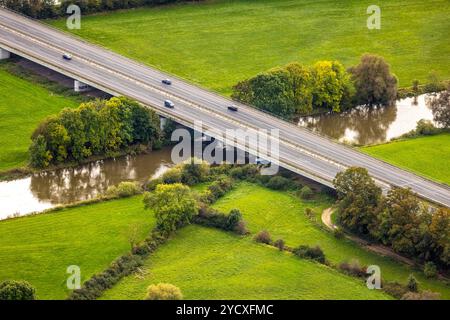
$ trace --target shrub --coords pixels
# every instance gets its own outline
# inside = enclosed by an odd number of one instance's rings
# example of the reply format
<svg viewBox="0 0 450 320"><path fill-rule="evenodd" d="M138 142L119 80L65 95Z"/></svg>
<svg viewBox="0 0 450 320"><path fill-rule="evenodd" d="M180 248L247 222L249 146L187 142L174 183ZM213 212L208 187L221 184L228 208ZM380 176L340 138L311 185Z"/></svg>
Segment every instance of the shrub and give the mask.
<svg viewBox="0 0 450 320"><path fill-rule="evenodd" d="M418 292L418 286L419 286L417 281L413 274L410 274L408 278L407 287L407 289L411 292Z"/></svg>
<svg viewBox="0 0 450 320"><path fill-rule="evenodd" d="M365 277L367 268L362 266L361 265L358 259L353 259L349 261L351 262L343 262L339 264L338 268L348 274L359 277Z"/></svg>
<svg viewBox="0 0 450 320"><path fill-rule="evenodd" d="M238 209L235 209L231 210L228 216L226 224L226 228L229 230L234 230L238 224L242 219L242 215L240 211Z"/></svg>
<svg viewBox="0 0 450 320"><path fill-rule="evenodd" d="M120 198L128 197L141 193L141 188L137 183L133 182L122 182L118 184L120 185L109 187L105 195L109 197Z"/></svg>
<svg viewBox="0 0 450 320"><path fill-rule="evenodd" d="M240 220L236 226L235 228L235 232L240 235L245 235L249 233L248 228L247 230L246 222L244 220Z"/></svg>
<svg viewBox="0 0 450 320"><path fill-rule="evenodd" d="M158 178L154 179L150 179L145 186L145 190L150 191L154 191L159 184L163 184L163 182L161 178Z"/></svg>
<svg viewBox="0 0 450 320"><path fill-rule="evenodd" d="M255 241L260 243L271 244L272 240L271 239L270 233L266 230L262 230L264 231L260 231L254 238Z"/></svg>
<svg viewBox="0 0 450 320"><path fill-rule="evenodd" d="M33 286L25 281L21 281L7 280L0 283L0 300L35 300L35 290Z"/></svg>
<svg viewBox="0 0 450 320"><path fill-rule="evenodd" d="M422 119L417 122L415 133L419 135L433 135L438 133L439 131L439 129L435 127L433 123L431 121L423 119Z"/></svg>
<svg viewBox="0 0 450 320"><path fill-rule="evenodd" d="M192 158L182 164L181 169L182 167L182 175L181 182L190 186L207 180L209 175L209 164L203 161L200 162L200 160Z"/></svg>
<svg viewBox="0 0 450 320"><path fill-rule="evenodd" d="M424 291L420 293L412 292L408 292L404 294L401 298L401 300L440 300L440 294L435 292L429 291Z"/></svg>
<svg viewBox="0 0 450 320"><path fill-rule="evenodd" d="M435 278L437 275L437 269L436 265L432 262L428 262L426 263L425 263L423 272L427 278Z"/></svg>
<svg viewBox="0 0 450 320"><path fill-rule="evenodd" d="M161 179L164 184L169 184L180 183L182 180L182 169L179 167L175 167L168 170L162 175Z"/></svg>
<svg viewBox="0 0 450 320"><path fill-rule="evenodd" d="M298 256L302 258L305 258L317 261L323 264L327 263L326 262L325 254L324 253L320 246L310 247L306 245L300 245L300 246L294 249L293 253Z"/></svg>
<svg viewBox="0 0 450 320"><path fill-rule="evenodd" d="M301 199L307 200L312 198L314 194L312 190L307 186L305 186L299 191L299 195Z"/></svg>
<svg viewBox="0 0 450 320"><path fill-rule="evenodd" d="M283 239L278 239L274 242L274 246L278 248L281 251L283 251L285 247L285 243Z"/></svg>
<svg viewBox="0 0 450 320"><path fill-rule="evenodd" d="M273 176L268 182L266 185L268 188L275 190L284 190L288 189L291 185L291 181L288 179L281 176Z"/></svg>
<svg viewBox="0 0 450 320"><path fill-rule="evenodd" d="M404 295L404 294L408 292L407 288L399 283L397 282L386 282L388 283L383 283L382 288L383 290L392 296L398 299L401 299Z"/></svg>
<svg viewBox="0 0 450 320"><path fill-rule="evenodd" d="M183 297L180 289L177 287L171 284L165 283L160 283L156 285L150 285L147 290L147 294L145 298L145 300L179 300L183 299Z"/></svg>

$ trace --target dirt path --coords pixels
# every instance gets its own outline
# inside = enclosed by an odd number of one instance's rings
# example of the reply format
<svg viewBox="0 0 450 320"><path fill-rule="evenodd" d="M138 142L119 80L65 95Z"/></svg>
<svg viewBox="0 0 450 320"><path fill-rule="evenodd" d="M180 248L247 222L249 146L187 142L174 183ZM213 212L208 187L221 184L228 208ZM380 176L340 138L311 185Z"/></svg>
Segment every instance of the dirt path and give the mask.
<svg viewBox="0 0 450 320"><path fill-rule="evenodd" d="M346 239L347 238L357 243L368 250L383 256L386 256L409 265L411 266L416 265L414 261L398 254L388 247L381 245L368 243L367 241L358 237L351 235L346 235ZM330 207L324 210L321 216L321 219L325 226L326 226L331 230L337 229L337 226L332 223L331 216L334 209Z"/></svg>

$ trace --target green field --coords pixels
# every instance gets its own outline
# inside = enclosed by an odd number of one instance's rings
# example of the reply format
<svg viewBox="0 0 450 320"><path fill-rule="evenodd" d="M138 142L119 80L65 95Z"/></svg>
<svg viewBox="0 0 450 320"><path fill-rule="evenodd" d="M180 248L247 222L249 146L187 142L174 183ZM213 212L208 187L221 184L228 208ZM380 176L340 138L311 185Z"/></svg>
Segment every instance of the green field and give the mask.
<svg viewBox="0 0 450 320"><path fill-rule="evenodd" d="M30 137L39 122L49 115L57 113L64 107L73 107L78 104L75 100L56 95L44 88L38 85L13 75L4 70L0 64L0 168L0 172L14 168L26 166L28 159L28 151L31 141Z"/></svg>
<svg viewBox="0 0 450 320"><path fill-rule="evenodd" d="M362 151L370 155L391 163L395 165L412 171L418 174L450 185L450 133L444 133L439 135L415 138L407 140L399 141L373 146L362 148Z"/></svg>
<svg viewBox="0 0 450 320"><path fill-rule="evenodd" d="M69 265L78 265L81 269L82 282L86 280L95 273L102 271L117 257L129 251L128 234L133 225L139 225L139 232L142 240L154 224L153 214L143 209L142 196L117 200L62 210L57 212L19 218L11 220L0 221L0 281L7 279L22 280L27 280L36 288L38 299L63 299L67 296L66 280L69 275L65 273Z"/></svg>
<svg viewBox="0 0 450 320"><path fill-rule="evenodd" d="M370 252L348 240L335 238L331 233L323 231L316 226L305 216L305 208L312 208L318 213L331 204L329 200L323 199L307 201L301 201L289 194L272 190L248 183L243 183L217 202L214 207L224 212L236 208L240 209L250 231L254 234L262 230L268 230L274 240L281 238L285 240L287 245L294 247L301 244L318 245L324 250L326 256L331 262L336 264L353 259L357 259L364 265L377 265L381 268L382 278L391 281L397 281L405 284L409 274L413 273L420 282L422 287L435 291L441 292L443 298L450 299L450 287L439 281L426 279L422 272L413 270L408 266Z"/></svg>
<svg viewBox="0 0 450 320"><path fill-rule="evenodd" d="M151 284L166 282L176 285L182 290L185 299L376 299L385 299L389 297L378 291L367 290L364 282L341 274L325 266L297 258L284 252L256 243L249 237L244 238L217 230L194 226L189 226L178 232L176 236L160 248L147 260L144 268L145 272L138 277L133 275L124 279L104 294L103 299L144 299L147 287Z"/></svg>
<svg viewBox="0 0 450 320"><path fill-rule="evenodd" d="M184 4L116 12L83 17L81 29L73 31L90 41L107 47L117 52L187 79L224 94L230 94L232 86L237 82L273 67L296 61L311 64L318 60L338 59L347 67L356 64L362 54L368 52L383 55L390 64L395 74L399 77L401 86L410 86L414 78L425 82L430 71L434 70L443 78L450 79L450 66L447 62L450 51L448 38L450 6L448 0L381 0L376 3L381 9L381 30L368 30L366 9L371 3L355 0L338 1L330 0L270 0L242 1L207 1L203 3ZM59 28L65 28L65 20L50 22Z"/></svg>

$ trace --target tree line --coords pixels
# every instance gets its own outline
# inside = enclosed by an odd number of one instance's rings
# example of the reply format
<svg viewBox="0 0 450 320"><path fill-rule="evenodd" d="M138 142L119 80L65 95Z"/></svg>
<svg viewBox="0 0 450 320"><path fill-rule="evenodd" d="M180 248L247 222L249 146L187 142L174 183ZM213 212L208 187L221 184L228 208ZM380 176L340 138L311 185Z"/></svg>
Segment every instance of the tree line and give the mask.
<svg viewBox="0 0 450 320"><path fill-rule="evenodd" d="M232 98L236 100L256 107L287 119L297 116L311 113L315 110L328 110L336 112L340 112L356 105L388 105L395 101L397 94L397 78L391 74L389 66L381 56L365 54L358 65L347 70L339 61L318 61L312 66L306 66L296 62L281 67L275 68L238 83L233 88Z"/></svg>
<svg viewBox="0 0 450 320"><path fill-rule="evenodd" d="M61 0L58 5L56 0L0 0L0 5L34 18L43 19L50 18L54 18L67 15L67 7L73 4L79 6L83 14L89 14L98 12L109 11L120 9L127 9L151 5L159 5L185 1L196 1L194 0Z"/></svg>
<svg viewBox="0 0 450 320"><path fill-rule="evenodd" d="M340 173L336 176L334 183L338 196L338 222L345 228L362 236L371 238L391 247L394 251L409 257L418 258L423 261L431 262L447 270L450 265L450 210L443 208L433 208L419 200L417 196L409 189L393 187L385 196L369 175L366 169L354 167Z"/></svg>
<svg viewBox="0 0 450 320"><path fill-rule="evenodd" d="M92 156L110 156L136 145L145 145L150 147L160 143L160 123L159 116L153 111L135 102L123 97L115 97L108 100L97 100L82 104L76 109L65 108L58 115L49 117L39 125L32 135L32 143L29 150L31 162L32 167L43 168L71 161L80 162Z"/></svg>

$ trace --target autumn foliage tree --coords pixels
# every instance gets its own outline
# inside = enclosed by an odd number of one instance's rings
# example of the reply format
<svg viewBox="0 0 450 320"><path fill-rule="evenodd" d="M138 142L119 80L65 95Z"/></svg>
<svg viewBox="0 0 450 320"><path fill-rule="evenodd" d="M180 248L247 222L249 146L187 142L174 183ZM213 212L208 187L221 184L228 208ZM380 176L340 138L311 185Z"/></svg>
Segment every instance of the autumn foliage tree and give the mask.
<svg viewBox="0 0 450 320"><path fill-rule="evenodd" d="M389 66L381 56L370 54L364 54L361 58L360 63L356 66L349 69L355 86L356 92L355 99L357 105L389 105L393 103L397 96L397 79L395 75L391 74Z"/></svg>
<svg viewBox="0 0 450 320"><path fill-rule="evenodd" d="M433 116L433 120L441 126L445 128L450 128L450 87L446 90L441 92L435 97L431 99L430 104L432 110Z"/></svg>
<svg viewBox="0 0 450 320"><path fill-rule="evenodd" d="M156 113L124 97L107 100L98 100L82 104L78 109L64 109L58 115L47 118L37 127L32 136L32 143L30 150L31 165L35 167L44 168L52 164L58 164L70 161L80 162L89 157L95 155L108 156L126 149L133 145L145 145L150 146L160 140L160 127L159 118Z"/></svg>

